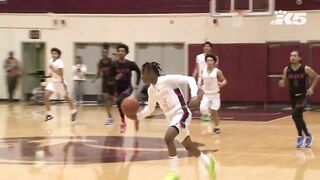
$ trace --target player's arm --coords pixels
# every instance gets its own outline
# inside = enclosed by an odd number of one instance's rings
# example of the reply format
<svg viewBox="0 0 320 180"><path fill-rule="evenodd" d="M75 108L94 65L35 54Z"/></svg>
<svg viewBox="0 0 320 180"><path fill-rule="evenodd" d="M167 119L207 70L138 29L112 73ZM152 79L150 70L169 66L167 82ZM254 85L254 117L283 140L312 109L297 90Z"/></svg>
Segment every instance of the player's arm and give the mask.
<svg viewBox="0 0 320 180"><path fill-rule="evenodd" d="M101 77L100 64L99 62L97 65L97 72L95 77L93 78L92 83L93 83L98 79Z"/></svg>
<svg viewBox="0 0 320 180"><path fill-rule="evenodd" d="M84 63L81 67L81 70L84 74L87 70L87 67Z"/></svg>
<svg viewBox="0 0 320 180"><path fill-rule="evenodd" d="M219 70L217 73L218 80L219 82L218 83L219 87L225 87L223 86L227 85L227 81L222 72L222 71Z"/></svg>
<svg viewBox="0 0 320 180"><path fill-rule="evenodd" d="M148 116L152 114L155 109L156 104L157 102L154 97L154 96L150 91L148 88L148 105L146 106L145 107L142 111L138 112L137 115L136 119L141 120L145 119Z"/></svg>
<svg viewBox="0 0 320 180"><path fill-rule="evenodd" d="M180 75L167 75L166 78L165 82L172 87L177 87L178 84L188 84L191 90L191 97L196 97L198 92L198 87L196 82L194 78L190 76Z"/></svg>
<svg viewBox="0 0 320 180"><path fill-rule="evenodd" d="M279 86L282 87L286 87L288 84L287 71L288 67L285 67L283 71L282 79L279 81Z"/></svg>
<svg viewBox="0 0 320 180"><path fill-rule="evenodd" d="M319 78L319 74L317 73L311 68L307 66L306 65L305 70L306 74L308 75L311 81L311 85L307 91L307 95L311 96L313 93L313 91L315 87L318 82Z"/></svg>
<svg viewBox="0 0 320 180"><path fill-rule="evenodd" d="M199 69L199 65L200 64L196 63L196 66L193 72L192 76L196 79L198 76Z"/></svg>
<svg viewBox="0 0 320 180"><path fill-rule="evenodd" d="M138 86L140 82L141 76L141 72L139 68L135 62L132 62L131 69L131 71L135 71L137 75L136 78L137 76L136 82L136 86Z"/></svg>

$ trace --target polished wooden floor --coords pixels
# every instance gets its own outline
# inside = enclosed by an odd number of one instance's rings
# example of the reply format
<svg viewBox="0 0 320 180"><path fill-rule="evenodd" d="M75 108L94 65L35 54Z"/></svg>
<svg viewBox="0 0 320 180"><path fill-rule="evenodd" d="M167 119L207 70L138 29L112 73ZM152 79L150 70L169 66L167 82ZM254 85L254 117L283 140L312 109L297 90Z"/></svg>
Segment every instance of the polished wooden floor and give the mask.
<svg viewBox="0 0 320 180"><path fill-rule="evenodd" d="M102 107L79 107L79 116L76 124L71 124L68 107L64 105L53 106L54 119L44 124L44 106L28 106L22 103L5 104L3 102L0 106L0 131L1 135L0 152L0 179L19 180L33 179L66 180L72 179L85 180L119 180L125 179L136 180L147 179L157 180L163 179L169 169L169 163L165 146L162 139L168 124L165 119L148 119L141 122L140 131L135 133L132 122L128 122L127 133L119 134L119 119L111 126L104 125L105 112ZM320 112L305 112L305 118L309 127L315 138L312 149L295 150L296 132L290 116L265 122L239 121L222 121L221 126L222 132L220 136L208 134L206 124L198 120L193 120L190 127L192 138L202 150L206 150L215 156L219 165L218 180L313 180L320 179ZM185 153L182 147L178 145L180 170L180 180L187 180L206 179L198 166L198 160Z"/></svg>

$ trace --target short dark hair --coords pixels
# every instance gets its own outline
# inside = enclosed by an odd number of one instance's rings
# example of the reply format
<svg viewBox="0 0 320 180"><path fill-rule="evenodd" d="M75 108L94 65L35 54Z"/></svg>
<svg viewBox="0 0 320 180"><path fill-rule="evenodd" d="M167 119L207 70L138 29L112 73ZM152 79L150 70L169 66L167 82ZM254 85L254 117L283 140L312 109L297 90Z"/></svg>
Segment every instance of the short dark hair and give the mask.
<svg viewBox="0 0 320 180"><path fill-rule="evenodd" d="M82 59L82 56L76 56L77 59Z"/></svg>
<svg viewBox="0 0 320 180"><path fill-rule="evenodd" d="M55 52L59 54L60 57L61 55L62 54L60 49L54 47L54 48L51 49L51 52Z"/></svg>
<svg viewBox="0 0 320 180"><path fill-rule="evenodd" d="M120 44L117 46L117 50L121 48L124 48L127 55L129 52L129 47L125 44Z"/></svg>
<svg viewBox="0 0 320 180"><path fill-rule="evenodd" d="M212 54L209 54L205 56L205 61L207 61L207 58L211 57L216 63L218 61L218 57L216 55Z"/></svg>
<svg viewBox="0 0 320 180"><path fill-rule="evenodd" d="M103 43L102 45L103 49L109 50L109 46L110 47L108 43Z"/></svg>
<svg viewBox="0 0 320 180"><path fill-rule="evenodd" d="M160 71L162 71L161 67L160 69L160 64L156 62L147 62L143 64L142 67L142 71L146 70L144 69L150 69L148 70L152 69L156 74L156 75L160 76Z"/></svg>
<svg viewBox="0 0 320 180"><path fill-rule="evenodd" d="M206 46L204 45L209 45L211 48L213 46L211 42L209 41L205 41L207 42L203 43L202 47Z"/></svg>

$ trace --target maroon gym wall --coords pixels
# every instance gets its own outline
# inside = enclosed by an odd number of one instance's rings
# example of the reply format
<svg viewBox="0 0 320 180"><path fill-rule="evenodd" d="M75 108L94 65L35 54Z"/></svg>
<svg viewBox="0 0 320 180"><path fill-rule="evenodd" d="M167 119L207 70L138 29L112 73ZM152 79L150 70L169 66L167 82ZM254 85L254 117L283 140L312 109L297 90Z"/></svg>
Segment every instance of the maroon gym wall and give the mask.
<svg viewBox="0 0 320 180"><path fill-rule="evenodd" d="M259 102L289 102L289 94L287 88L279 88L278 83L280 79L279 77L268 77L268 75L281 75L285 66L289 65L289 55L292 50L299 50L302 57L302 62L307 65L311 66L315 71L320 72L320 62L318 59L320 56L320 43L270 43L266 44L215 44L212 51L220 57L220 62L219 69L221 69L228 80L229 84L221 90L223 101L236 101ZM202 52L202 44L189 44L189 75L191 75L194 67L195 67L195 56ZM320 102L320 82L315 90L312 98L312 102Z"/></svg>
<svg viewBox="0 0 320 180"><path fill-rule="evenodd" d="M265 102L267 93L266 94L267 86L267 48L266 44L215 44L213 47L213 52L219 56L220 60L219 69L221 69L228 81L228 85L221 90L222 96L222 100L227 101L232 101ZM195 54L198 54L202 52L201 45L191 44L189 47L189 74L191 74L194 67L195 58Z"/></svg>
<svg viewBox="0 0 320 180"><path fill-rule="evenodd" d="M45 13L49 12L58 13L95 13L118 14L132 14L155 13L209 13L209 0L26 0L7 0L6 4L0 4L0 13ZM303 0L303 5L297 5L295 0L276 0L275 9L280 10L303 10L320 9L320 0ZM267 0L259 0L263 3ZM248 3L243 0L244 5Z"/></svg>

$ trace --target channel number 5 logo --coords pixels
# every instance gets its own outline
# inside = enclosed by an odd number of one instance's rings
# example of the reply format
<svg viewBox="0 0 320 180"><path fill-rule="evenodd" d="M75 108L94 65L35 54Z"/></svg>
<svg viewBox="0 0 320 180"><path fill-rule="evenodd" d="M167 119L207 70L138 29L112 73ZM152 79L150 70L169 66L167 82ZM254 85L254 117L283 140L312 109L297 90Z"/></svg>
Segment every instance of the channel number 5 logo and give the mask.
<svg viewBox="0 0 320 180"><path fill-rule="evenodd" d="M301 25L306 24L307 20L307 14L305 13L293 13L285 11L281 11L281 10L279 11L275 11L274 14L276 15L276 19L271 21L271 25Z"/></svg>

